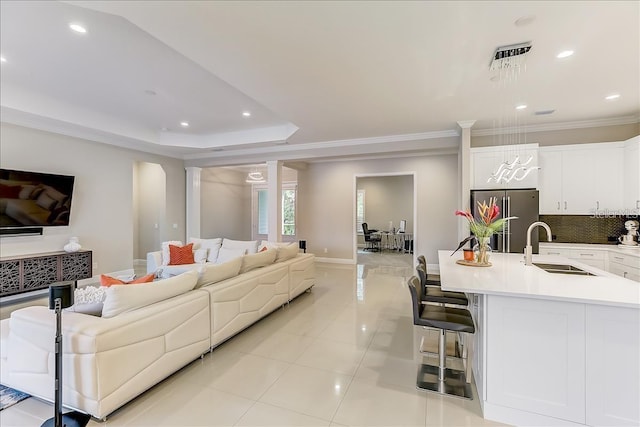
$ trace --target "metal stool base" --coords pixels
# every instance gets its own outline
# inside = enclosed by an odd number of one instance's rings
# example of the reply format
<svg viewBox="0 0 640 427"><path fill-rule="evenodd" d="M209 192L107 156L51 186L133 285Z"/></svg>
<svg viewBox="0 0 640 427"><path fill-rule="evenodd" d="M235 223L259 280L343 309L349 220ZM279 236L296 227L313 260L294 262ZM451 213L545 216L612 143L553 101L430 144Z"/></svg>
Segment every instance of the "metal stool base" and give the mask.
<svg viewBox="0 0 640 427"><path fill-rule="evenodd" d="M418 389L430 392L472 400L473 396L470 384L466 382L466 377L464 371L456 370L448 368L445 369L445 379L441 383L438 379L439 367L425 364L421 364L418 370L416 385Z"/></svg>

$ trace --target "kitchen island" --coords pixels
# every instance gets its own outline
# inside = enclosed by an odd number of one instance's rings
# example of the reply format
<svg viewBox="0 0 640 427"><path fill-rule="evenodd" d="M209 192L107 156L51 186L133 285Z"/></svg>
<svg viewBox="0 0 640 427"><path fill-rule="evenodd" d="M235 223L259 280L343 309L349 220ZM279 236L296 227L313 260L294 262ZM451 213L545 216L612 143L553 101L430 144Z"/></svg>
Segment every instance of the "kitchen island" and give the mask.
<svg viewBox="0 0 640 427"><path fill-rule="evenodd" d="M472 311L476 325L473 370L479 397L485 418L515 425L640 425L640 297L640 284L577 261L555 256L534 255L533 263L570 265L593 275L549 272L535 265L525 266L522 254L491 254L492 267L472 267L455 264L462 254L451 256L451 251L439 251L439 265L443 290L462 291L473 295Z"/></svg>

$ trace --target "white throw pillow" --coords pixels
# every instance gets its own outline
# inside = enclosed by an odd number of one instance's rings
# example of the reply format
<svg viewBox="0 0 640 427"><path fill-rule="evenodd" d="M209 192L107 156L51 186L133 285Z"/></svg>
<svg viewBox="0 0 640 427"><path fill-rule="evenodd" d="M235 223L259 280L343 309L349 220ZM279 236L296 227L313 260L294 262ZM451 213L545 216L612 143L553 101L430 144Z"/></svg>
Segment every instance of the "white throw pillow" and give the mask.
<svg viewBox="0 0 640 427"><path fill-rule="evenodd" d="M246 251L245 249L230 249L223 246L220 250L215 264L221 264L236 258L239 258L245 255Z"/></svg>
<svg viewBox="0 0 640 427"><path fill-rule="evenodd" d="M215 262L218 256L219 250L222 245L222 238L204 239L196 238L192 237L189 239L189 243L194 243L194 249L208 249L207 262Z"/></svg>
<svg viewBox="0 0 640 427"><path fill-rule="evenodd" d="M208 253L208 249L204 248L201 249L198 249L193 251L195 264L196 263L205 263L207 260Z"/></svg>
<svg viewBox="0 0 640 427"><path fill-rule="evenodd" d="M266 247L267 248L277 248L287 246L291 243L289 242L277 242L262 240L259 245L258 247L258 251L259 251Z"/></svg>
<svg viewBox="0 0 640 427"><path fill-rule="evenodd" d="M237 257L224 263L216 264L208 263L202 266L199 270L199 276L196 288L213 284L229 278L237 276L239 274L242 263L243 257Z"/></svg>
<svg viewBox="0 0 640 427"><path fill-rule="evenodd" d="M161 246L162 254L162 265L169 265L170 258L169 245L179 246L179 247L183 246L183 245L182 241L165 241L167 242L162 242Z"/></svg>
<svg viewBox="0 0 640 427"><path fill-rule="evenodd" d="M233 249L245 249L247 254L256 253L258 246L258 240L250 241L243 241L233 240L225 238L223 241L222 248Z"/></svg>
<svg viewBox="0 0 640 427"><path fill-rule="evenodd" d="M130 311L168 299L192 290L196 284L198 276L198 272L194 270L177 276L149 283L130 285L113 285L107 288L102 314L102 318L110 318L122 313Z"/></svg>
<svg viewBox="0 0 640 427"><path fill-rule="evenodd" d="M277 248L272 248L253 254L248 254L242 257L242 266L240 270L240 274L250 271L254 269L266 266L271 264L275 261L277 253Z"/></svg>
<svg viewBox="0 0 640 427"><path fill-rule="evenodd" d="M172 277L177 276L186 272L193 271L199 271L199 270L203 264L187 264L185 265L173 265L165 266L157 270L156 274L156 278L162 279L166 279Z"/></svg>
<svg viewBox="0 0 640 427"><path fill-rule="evenodd" d="M276 262L282 262L292 258L294 258L298 255L299 251L298 242L294 242L289 245L278 247L278 251L275 263Z"/></svg>

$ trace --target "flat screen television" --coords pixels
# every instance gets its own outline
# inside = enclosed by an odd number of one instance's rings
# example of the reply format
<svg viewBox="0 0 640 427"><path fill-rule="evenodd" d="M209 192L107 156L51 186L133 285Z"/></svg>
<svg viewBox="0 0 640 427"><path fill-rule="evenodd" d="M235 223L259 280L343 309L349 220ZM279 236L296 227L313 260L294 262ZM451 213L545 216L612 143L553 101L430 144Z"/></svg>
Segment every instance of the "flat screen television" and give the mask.
<svg viewBox="0 0 640 427"><path fill-rule="evenodd" d="M26 227L63 226L69 226L72 197L75 177L72 176L14 170L0 168L0 229L14 229Z"/></svg>

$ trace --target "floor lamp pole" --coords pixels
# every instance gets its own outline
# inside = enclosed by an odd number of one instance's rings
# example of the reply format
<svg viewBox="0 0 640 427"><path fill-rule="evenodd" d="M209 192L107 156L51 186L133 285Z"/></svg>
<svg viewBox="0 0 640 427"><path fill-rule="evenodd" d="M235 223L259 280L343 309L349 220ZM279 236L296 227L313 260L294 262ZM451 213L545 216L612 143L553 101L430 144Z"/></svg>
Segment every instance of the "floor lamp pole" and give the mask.
<svg viewBox="0 0 640 427"><path fill-rule="evenodd" d="M51 285L49 291L49 308L54 309L56 317L55 356L55 382L54 405L54 416L43 423L41 427L82 427L86 426L90 419L90 415L74 411L63 415L62 410L62 364L63 360L62 347L62 309L73 305L74 290L73 289L73 282L62 282Z"/></svg>

